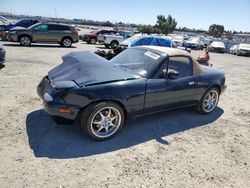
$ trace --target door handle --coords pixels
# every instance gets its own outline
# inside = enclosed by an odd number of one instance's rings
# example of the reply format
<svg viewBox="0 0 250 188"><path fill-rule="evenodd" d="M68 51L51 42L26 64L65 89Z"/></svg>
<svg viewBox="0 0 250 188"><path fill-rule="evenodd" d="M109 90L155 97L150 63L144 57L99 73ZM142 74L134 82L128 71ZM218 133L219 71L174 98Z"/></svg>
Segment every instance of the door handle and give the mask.
<svg viewBox="0 0 250 188"><path fill-rule="evenodd" d="M194 85L196 83L193 81L191 81L187 84L190 85Z"/></svg>

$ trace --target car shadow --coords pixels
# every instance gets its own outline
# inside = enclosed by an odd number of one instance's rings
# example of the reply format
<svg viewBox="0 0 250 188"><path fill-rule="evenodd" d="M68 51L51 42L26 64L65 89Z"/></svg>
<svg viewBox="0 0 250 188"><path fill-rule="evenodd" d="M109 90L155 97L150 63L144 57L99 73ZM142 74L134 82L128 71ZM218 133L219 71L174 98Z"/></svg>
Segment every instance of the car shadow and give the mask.
<svg viewBox="0 0 250 188"><path fill-rule="evenodd" d="M0 70L4 68L6 66L2 63L0 63Z"/></svg>
<svg viewBox="0 0 250 188"><path fill-rule="evenodd" d="M188 130L211 123L217 120L224 112L221 108L217 107L211 114L205 115L198 114L191 109L185 109L162 113L145 117L140 119L132 120L128 121L123 129L116 136L109 140L100 142L95 141L84 135L78 124L68 125L63 124L57 125L52 119L44 110L37 110L27 115L26 122L26 128L30 146L36 157L46 157L54 159L63 159L85 157L119 150L143 143L151 140L155 140L162 144L169 144L167 140L161 138L180 132Z"/></svg>
<svg viewBox="0 0 250 188"><path fill-rule="evenodd" d="M5 46L16 47L31 48L35 47L42 48L77 48L76 46L66 47L61 46L57 44L42 44L34 43L29 46L22 46L18 43L10 43L8 44L2 44Z"/></svg>

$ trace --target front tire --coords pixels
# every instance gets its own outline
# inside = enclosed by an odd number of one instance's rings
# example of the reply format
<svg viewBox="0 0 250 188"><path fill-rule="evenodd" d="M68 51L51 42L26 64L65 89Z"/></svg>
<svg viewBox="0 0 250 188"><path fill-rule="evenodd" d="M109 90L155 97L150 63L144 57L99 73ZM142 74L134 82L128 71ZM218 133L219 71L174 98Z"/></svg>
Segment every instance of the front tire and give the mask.
<svg viewBox="0 0 250 188"><path fill-rule="evenodd" d="M113 102L102 102L100 103L95 103L86 108L82 113L80 121L81 127L84 131L86 133L92 138L96 140L102 141L105 140L112 138L124 125L124 120L125 118L123 109L117 104Z"/></svg>
<svg viewBox="0 0 250 188"><path fill-rule="evenodd" d="M120 44L116 41L112 41L110 45L113 50L115 48Z"/></svg>
<svg viewBox="0 0 250 188"><path fill-rule="evenodd" d="M28 36L24 36L20 37L20 45L25 46L30 46L31 44L31 38Z"/></svg>
<svg viewBox="0 0 250 188"><path fill-rule="evenodd" d="M220 94L218 89L214 87L213 87L209 89L208 89L204 95L203 96L199 103L197 104L196 109L199 113L208 114L212 112L216 107L219 101L219 96Z"/></svg>

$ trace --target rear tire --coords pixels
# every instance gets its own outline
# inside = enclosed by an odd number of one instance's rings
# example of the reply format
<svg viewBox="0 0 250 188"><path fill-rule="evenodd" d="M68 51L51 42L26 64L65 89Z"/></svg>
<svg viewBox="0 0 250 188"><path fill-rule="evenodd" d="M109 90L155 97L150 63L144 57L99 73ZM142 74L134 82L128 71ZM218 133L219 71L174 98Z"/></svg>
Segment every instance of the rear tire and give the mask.
<svg viewBox="0 0 250 188"><path fill-rule="evenodd" d="M213 88L209 88L203 96L199 102L196 107L196 111L203 114L208 114L212 112L216 107L219 101L219 97L220 95L219 90L215 87L211 87Z"/></svg>
<svg viewBox="0 0 250 188"><path fill-rule="evenodd" d="M103 102L99 103L95 103L87 107L83 112L80 118L80 121L81 127L85 133L89 135L93 139L101 141L109 139L119 132L119 131L124 125L124 120L125 118L123 109L117 104L113 102Z"/></svg>
<svg viewBox="0 0 250 188"><path fill-rule="evenodd" d="M91 43L89 44L96 44L97 41L96 38L91 38L89 42Z"/></svg>
<svg viewBox="0 0 250 188"><path fill-rule="evenodd" d="M66 47L71 47L72 45L72 40L69 38L67 37L62 39L61 46Z"/></svg>

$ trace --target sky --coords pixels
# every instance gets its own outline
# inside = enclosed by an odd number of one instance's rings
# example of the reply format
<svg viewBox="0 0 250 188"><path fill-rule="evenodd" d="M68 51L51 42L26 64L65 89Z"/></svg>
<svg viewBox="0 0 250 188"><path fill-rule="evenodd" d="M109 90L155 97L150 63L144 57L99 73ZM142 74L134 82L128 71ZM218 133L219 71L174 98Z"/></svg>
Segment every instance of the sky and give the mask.
<svg viewBox="0 0 250 188"><path fill-rule="evenodd" d="M126 23L147 24L156 24L156 16L160 14L165 15L170 15L176 19L177 23L177 27L184 27L207 30L211 24L223 24L226 30L232 30L237 31L250 32L250 0L209 0L205 1L197 0L121 0L123 1L115 0L66 0L0 0L0 12L10 12L14 14L22 14L54 17L56 16L62 18L69 18L90 19L98 21L106 21L117 22L121 21Z"/></svg>

